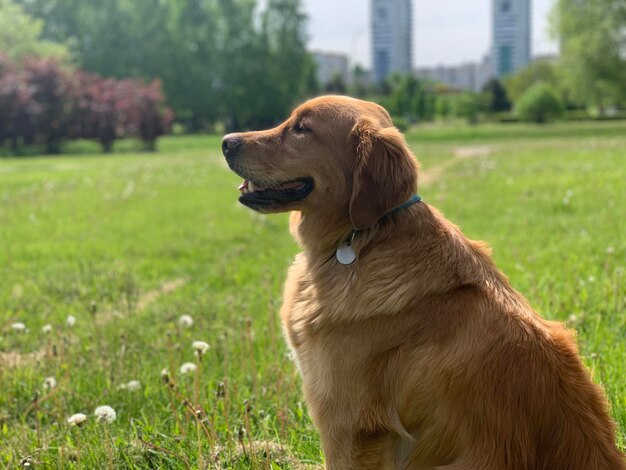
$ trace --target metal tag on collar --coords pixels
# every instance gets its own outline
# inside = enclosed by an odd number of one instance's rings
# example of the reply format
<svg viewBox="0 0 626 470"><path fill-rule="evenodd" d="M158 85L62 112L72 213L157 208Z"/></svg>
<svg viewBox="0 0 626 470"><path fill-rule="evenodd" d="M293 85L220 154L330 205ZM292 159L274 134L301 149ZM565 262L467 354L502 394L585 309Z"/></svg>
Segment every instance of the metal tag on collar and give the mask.
<svg viewBox="0 0 626 470"><path fill-rule="evenodd" d="M349 265L353 263L356 259L356 255L352 247L352 243L356 233L356 231L353 231L349 239L346 240L340 244L336 251L336 258L339 263L343 265Z"/></svg>

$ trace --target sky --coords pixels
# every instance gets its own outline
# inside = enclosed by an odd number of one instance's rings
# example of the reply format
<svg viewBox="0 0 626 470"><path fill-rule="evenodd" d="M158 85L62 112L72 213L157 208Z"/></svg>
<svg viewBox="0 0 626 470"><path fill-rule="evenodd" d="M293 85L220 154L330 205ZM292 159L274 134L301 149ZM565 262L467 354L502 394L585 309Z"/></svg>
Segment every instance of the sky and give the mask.
<svg viewBox="0 0 626 470"><path fill-rule="evenodd" d="M413 0L414 26L414 67L441 65L453 65L471 61L479 61L488 52L490 45L490 28L491 0ZM348 55L354 63L359 63L367 67L371 66L369 24L370 20L369 11L370 0L302 0L309 17L309 49L330 52L342 52ZM556 0L533 0L532 7L533 24L531 50L532 55L555 53L559 47L548 36L549 13Z"/></svg>

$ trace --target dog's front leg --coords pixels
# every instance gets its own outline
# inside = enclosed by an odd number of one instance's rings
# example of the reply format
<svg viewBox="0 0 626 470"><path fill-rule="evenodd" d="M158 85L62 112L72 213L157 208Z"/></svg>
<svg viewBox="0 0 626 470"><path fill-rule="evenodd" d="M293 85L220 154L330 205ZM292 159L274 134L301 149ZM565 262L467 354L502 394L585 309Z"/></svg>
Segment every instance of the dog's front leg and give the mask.
<svg viewBox="0 0 626 470"><path fill-rule="evenodd" d="M352 432L346 429L320 429L325 460L325 470L384 470L393 468L391 455L392 437L388 432Z"/></svg>

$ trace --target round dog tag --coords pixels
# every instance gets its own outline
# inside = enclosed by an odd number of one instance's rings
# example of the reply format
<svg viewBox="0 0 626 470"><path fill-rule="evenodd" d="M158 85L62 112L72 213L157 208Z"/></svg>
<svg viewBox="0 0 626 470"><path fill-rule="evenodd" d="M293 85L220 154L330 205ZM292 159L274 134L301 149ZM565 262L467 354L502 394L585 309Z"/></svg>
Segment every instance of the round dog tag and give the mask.
<svg viewBox="0 0 626 470"><path fill-rule="evenodd" d="M347 242L343 242L336 250L336 257L339 262L344 265L349 265L353 263L356 259L356 255L353 250L351 245Z"/></svg>

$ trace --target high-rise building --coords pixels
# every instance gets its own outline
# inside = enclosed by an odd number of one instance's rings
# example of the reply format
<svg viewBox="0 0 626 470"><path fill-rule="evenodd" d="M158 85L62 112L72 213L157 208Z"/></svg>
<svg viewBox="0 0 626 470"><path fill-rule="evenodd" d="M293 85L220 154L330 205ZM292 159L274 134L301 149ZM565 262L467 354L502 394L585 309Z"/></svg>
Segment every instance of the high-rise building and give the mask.
<svg viewBox="0 0 626 470"><path fill-rule="evenodd" d="M494 75L499 78L513 73L529 64L531 57L530 51L531 33L531 0L492 0L492 62Z"/></svg>
<svg viewBox="0 0 626 470"><path fill-rule="evenodd" d="M373 78L375 82L380 82L393 72L412 73L412 42L413 38L412 29L412 0L371 0L371 7L370 11L371 17L372 45Z"/></svg>

